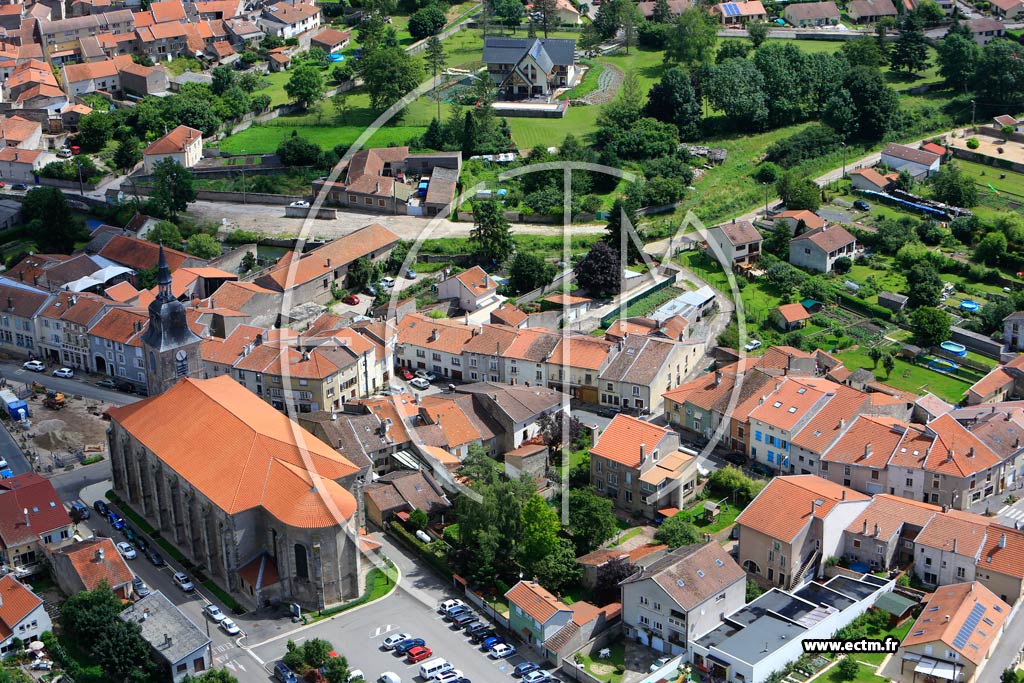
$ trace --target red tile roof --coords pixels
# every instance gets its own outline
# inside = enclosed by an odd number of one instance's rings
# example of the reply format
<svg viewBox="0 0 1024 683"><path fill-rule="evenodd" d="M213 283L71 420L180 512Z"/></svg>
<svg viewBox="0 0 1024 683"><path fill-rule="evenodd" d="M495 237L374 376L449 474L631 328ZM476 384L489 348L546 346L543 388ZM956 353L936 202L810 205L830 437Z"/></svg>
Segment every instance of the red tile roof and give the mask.
<svg viewBox="0 0 1024 683"><path fill-rule="evenodd" d="M157 155L181 153L198 139L201 140L202 131L183 125L179 125L168 133L147 146L143 153L147 155Z"/></svg>
<svg viewBox="0 0 1024 683"><path fill-rule="evenodd" d="M612 460L628 467L636 468L640 467L640 447L644 446L648 455L657 448L659 443L671 432L665 428L621 413L616 415L601 434L597 442L590 450L591 454ZM660 455L667 456L668 452Z"/></svg>
<svg viewBox="0 0 1024 683"><path fill-rule="evenodd" d="M34 593L27 587L10 575L0 576L0 639L4 640L14 634L14 628L42 604L43 600Z"/></svg>
<svg viewBox="0 0 1024 683"><path fill-rule="evenodd" d="M810 319L811 316L803 305L799 303L788 304L780 305L777 309L780 315L786 322L791 324L797 322Z"/></svg>
<svg viewBox="0 0 1024 683"><path fill-rule="evenodd" d="M1004 623L1010 613L1010 607L982 584L975 582L942 586L937 588L902 643L904 647L939 642L958 653L976 665L981 663L988 657L990 650L1002 632ZM966 634L966 641L958 640Z"/></svg>
<svg viewBox="0 0 1024 683"><path fill-rule="evenodd" d="M817 518L824 518L839 504L845 501L868 501L871 497L813 475L778 476L771 480L765 488L737 518L737 523L785 543L791 543L809 522L812 515Z"/></svg>
<svg viewBox="0 0 1024 683"><path fill-rule="evenodd" d="M104 580L112 589L116 589L132 581L133 573L117 550L111 538L92 538L65 546L55 553L67 559L81 580L85 590L93 590ZM102 549L102 559L98 556Z"/></svg>
<svg viewBox="0 0 1024 683"><path fill-rule="evenodd" d="M505 594L510 605L519 607L526 614L542 625L546 623L560 611L569 611L571 608L553 595L541 585L531 581L520 581Z"/></svg>
<svg viewBox="0 0 1024 683"><path fill-rule="evenodd" d="M12 478L0 480L0 540L6 548L10 548L35 541L43 534L70 526L71 520L51 482L37 474L31 472L17 475ZM26 519L25 509L28 513Z"/></svg>

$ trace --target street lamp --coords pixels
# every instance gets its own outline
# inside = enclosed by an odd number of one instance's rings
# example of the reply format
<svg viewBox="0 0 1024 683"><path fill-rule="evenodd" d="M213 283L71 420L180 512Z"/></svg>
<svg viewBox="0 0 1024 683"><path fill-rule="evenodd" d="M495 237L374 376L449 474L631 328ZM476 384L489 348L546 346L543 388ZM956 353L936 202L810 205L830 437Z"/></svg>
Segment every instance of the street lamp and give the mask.
<svg viewBox="0 0 1024 683"><path fill-rule="evenodd" d="M768 219L769 209L769 185L768 181L763 183L765 190L765 210L764 215L766 220Z"/></svg>
<svg viewBox="0 0 1024 683"><path fill-rule="evenodd" d="M81 158L76 158L78 175L79 182L80 188L80 195L84 196L84 186L82 176L82 165Z"/></svg>
<svg viewBox="0 0 1024 683"><path fill-rule="evenodd" d="M842 143L843 153L843 163L842 178L845 179L847 174L846 173L846 158L847 144L844 140Z"/></svg>

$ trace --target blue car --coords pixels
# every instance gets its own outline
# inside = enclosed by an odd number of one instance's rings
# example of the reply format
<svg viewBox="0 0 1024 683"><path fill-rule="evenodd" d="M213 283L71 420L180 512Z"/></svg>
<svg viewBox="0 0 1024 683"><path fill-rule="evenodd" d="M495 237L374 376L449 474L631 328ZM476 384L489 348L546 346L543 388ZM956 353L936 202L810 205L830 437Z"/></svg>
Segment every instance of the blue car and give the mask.
<svg viewBox="0 0 1024 683"><path fill-rule="evenodd" d="M518 665L514 668L513 675L517 677L521 677L531 672L539 670L541 667L537 664L533 662L525 662Z"/></svg>
<svg viewBox="0 0 1024 683"><path fill-rule="evenodd" d="M489 651L497 645L506 643L505 639L499 636L493 636L483 641L481 648L482 651Z"/></svg>
<svg viewBox="0 0 1024 683"><path fill-rule="evenodd" d="M394 647L394 652L400 655L405 655L411 648L425 646L425 641L421 638L411 638L403 641Z"/></svg>
<svg viewBox="0 0 1024 683"><path fill-rule="evenodd" d="M125 523L124 519L120 517L117 513L113 511L109 511L106 516L108 521L116 530L120 530L125 527Z"/></svg>

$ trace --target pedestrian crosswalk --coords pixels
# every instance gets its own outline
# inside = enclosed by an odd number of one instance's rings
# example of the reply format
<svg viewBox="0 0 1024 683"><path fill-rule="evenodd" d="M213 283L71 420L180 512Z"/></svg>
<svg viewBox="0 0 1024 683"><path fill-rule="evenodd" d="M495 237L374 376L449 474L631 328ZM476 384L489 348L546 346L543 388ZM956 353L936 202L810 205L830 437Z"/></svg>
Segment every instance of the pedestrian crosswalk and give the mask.
<svg viewBox="0 0 1024 683"><path fill-rule="evenodd" d="M1004 505L997 513L997 516L1011 519L1012 520L1024 520L1024 509L1020 508L1012 507L1008 505Z"/></svg>

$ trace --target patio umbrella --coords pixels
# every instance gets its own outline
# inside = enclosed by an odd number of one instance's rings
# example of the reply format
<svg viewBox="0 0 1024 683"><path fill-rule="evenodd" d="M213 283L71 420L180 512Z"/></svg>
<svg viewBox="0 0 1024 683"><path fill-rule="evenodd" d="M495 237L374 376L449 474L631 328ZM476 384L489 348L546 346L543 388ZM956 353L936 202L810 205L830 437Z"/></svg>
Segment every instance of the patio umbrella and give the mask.
<svg viewBox="0 0 1024 683"><path fill-rule="evenodd" d="M43 642L36 640L38 641L32 641L29 645L29 649L35 652L40 652L45 648L45 644Z"/></svg>

